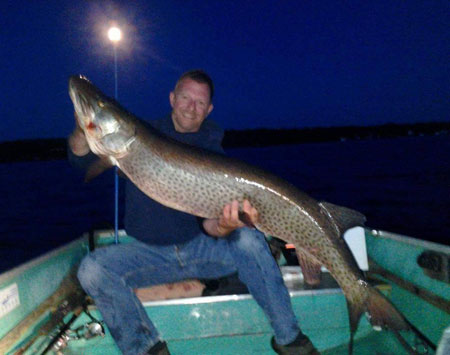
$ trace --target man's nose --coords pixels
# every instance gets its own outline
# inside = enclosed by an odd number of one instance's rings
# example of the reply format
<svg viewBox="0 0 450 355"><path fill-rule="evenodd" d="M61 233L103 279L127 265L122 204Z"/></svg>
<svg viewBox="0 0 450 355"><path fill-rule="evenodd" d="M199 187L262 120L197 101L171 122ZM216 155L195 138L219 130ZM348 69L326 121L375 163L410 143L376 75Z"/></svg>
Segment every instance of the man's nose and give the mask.
<svg viewBox="0 0 450 355"><path fill-rule="evenodd" d="M193 100L189 100L188 105L187 103L187 108L191 111L195 111L196 105L195 106L195 101Z"/></svg>

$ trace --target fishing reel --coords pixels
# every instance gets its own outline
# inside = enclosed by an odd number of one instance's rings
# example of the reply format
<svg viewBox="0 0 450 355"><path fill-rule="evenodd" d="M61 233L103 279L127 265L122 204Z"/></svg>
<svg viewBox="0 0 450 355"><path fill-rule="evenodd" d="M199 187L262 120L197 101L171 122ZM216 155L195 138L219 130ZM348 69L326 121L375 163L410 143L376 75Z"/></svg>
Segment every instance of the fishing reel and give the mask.
<svg viewBox="0 0 450 355"><path fill-rule="evenodd" d="M76 336L72 339L86 339L86 340L99 336L104 337L105 335L105 331L103 325L100 321L95 320L88 323L84 324L72 331Z"/></svg>
<svg viewBox="0 0 450 355"><path fill-rule="evenodd" d="M53 345L51 350L58 354L62 354L62 352L67 346L69 341L74 340L79 340L81 339L88 340L92 338L100 336L103 337L105 336L105 331L103 325L100 321L95 320L88 323L82 325L75 329L68 329L63 333L59 334L59 336L54 340Z"/></svg>
<svg viewBox="0 0 450 355"><path fill-rule="evenodd" d="M75 318L67 323L59 332L53 339L44 351L42 355L46 354L50 349L57 354L63 354L63 350L67 347L69 341L82 339L87 340L100 336L103 337L105 336L105 330L102 322L93 317L87 309L84 309L84 313L90 318L89 322L83 324L75 329L70 329L71 324L75 319Z"/></svg>

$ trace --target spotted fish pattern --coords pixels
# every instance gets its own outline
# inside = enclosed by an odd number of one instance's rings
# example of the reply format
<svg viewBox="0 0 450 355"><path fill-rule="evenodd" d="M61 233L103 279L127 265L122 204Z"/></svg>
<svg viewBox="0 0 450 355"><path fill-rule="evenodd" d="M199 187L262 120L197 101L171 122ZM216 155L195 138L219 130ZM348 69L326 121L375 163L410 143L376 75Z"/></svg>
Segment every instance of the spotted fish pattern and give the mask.
<svg viewBox="0 0 450 355"><path fill-rule="evenodd" d="M125 110L115 101L107 97L84 77L75 76L70 78L69 90L79 122L94 153L116 165L135 185L151 198L169 207L205 218L219 218L224 205L234 200L241 202L246 198L258 210L259 218L256 227L265 234L275 236L292 244L313 262L323 264L338 282L346 297L349 309L352 336L362 314L367 311L373 325L398 329L407 329L406 321L383 296L368 285L341 235L346 229L364 223L365 217L359 212L325 202L319 202L289 183L266 171L237 160L180 143L164 136L155 130L143 127L139 120Z"/></svg>

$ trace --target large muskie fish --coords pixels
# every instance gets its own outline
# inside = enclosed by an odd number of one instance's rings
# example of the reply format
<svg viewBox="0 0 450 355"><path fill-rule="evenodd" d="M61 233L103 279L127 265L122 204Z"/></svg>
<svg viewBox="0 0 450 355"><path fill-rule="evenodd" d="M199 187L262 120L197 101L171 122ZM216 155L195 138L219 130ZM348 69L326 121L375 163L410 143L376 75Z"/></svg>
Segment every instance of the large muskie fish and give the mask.
<svg viewBox="0 0 450 355"><path fill-rule="evenodd" d="M69 93L74 105L78 123L85 133L90 149L96 154L116 166L139 188L152 199L172 208L205 218L219 218L225 205L235 199L242 203L245 198L259 211L259 218L256 227L265 234L275 236L292 244L314 264L322 264L328 269L343 290L348 303L351 334L355 332L362 313L367 311L372 325L397 330L408 328L406 321L386 298L366 282L345 242L341 236L346 229L364 223L365 217L358 212L326 202L319 202L285 181L269 173L240 161L177 142L166 137L152 129L144 128L138 119L124 109L115 101L107 97L83 76L72 76L69 83Z"/></svg>

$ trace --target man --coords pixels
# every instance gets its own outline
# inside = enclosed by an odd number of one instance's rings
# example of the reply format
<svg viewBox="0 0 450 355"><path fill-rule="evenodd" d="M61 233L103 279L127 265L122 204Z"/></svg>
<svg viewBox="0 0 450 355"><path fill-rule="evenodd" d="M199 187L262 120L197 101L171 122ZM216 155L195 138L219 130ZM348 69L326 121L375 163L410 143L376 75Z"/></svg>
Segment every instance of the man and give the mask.
<svg viewBox="0 0 450 355"><path fill-rule="evenodd" d="M78 277L84 289L94 300L118 346L124 354L169 354L166 343L161 340L158 333L133 290L137 288L195 278L212 279L232 274L236 272L268 317L275 333L271 346L280 354L314 353L315 349L307 337L300 332L281 274L262 233L246 226L239 218L239 203L235 200L224 206L222 215L217 219L203 219L165 207L150 199L127 179L126 187L125 228L128 234L136 238L136 242L98 249L84 258L79 268ZM172 111L170 116L151 124L164 134L179 141L223 154L221 145L223 131L211 121L206 119L213 109L212 99L214 90L212 81L207 74L199 70L183 73L169 97ZM77 127L69 138L70 158L75 165L86 166L93 158L82 131ZM241 207L253 224L257 221L258 213L247 200Z"/></svg>

